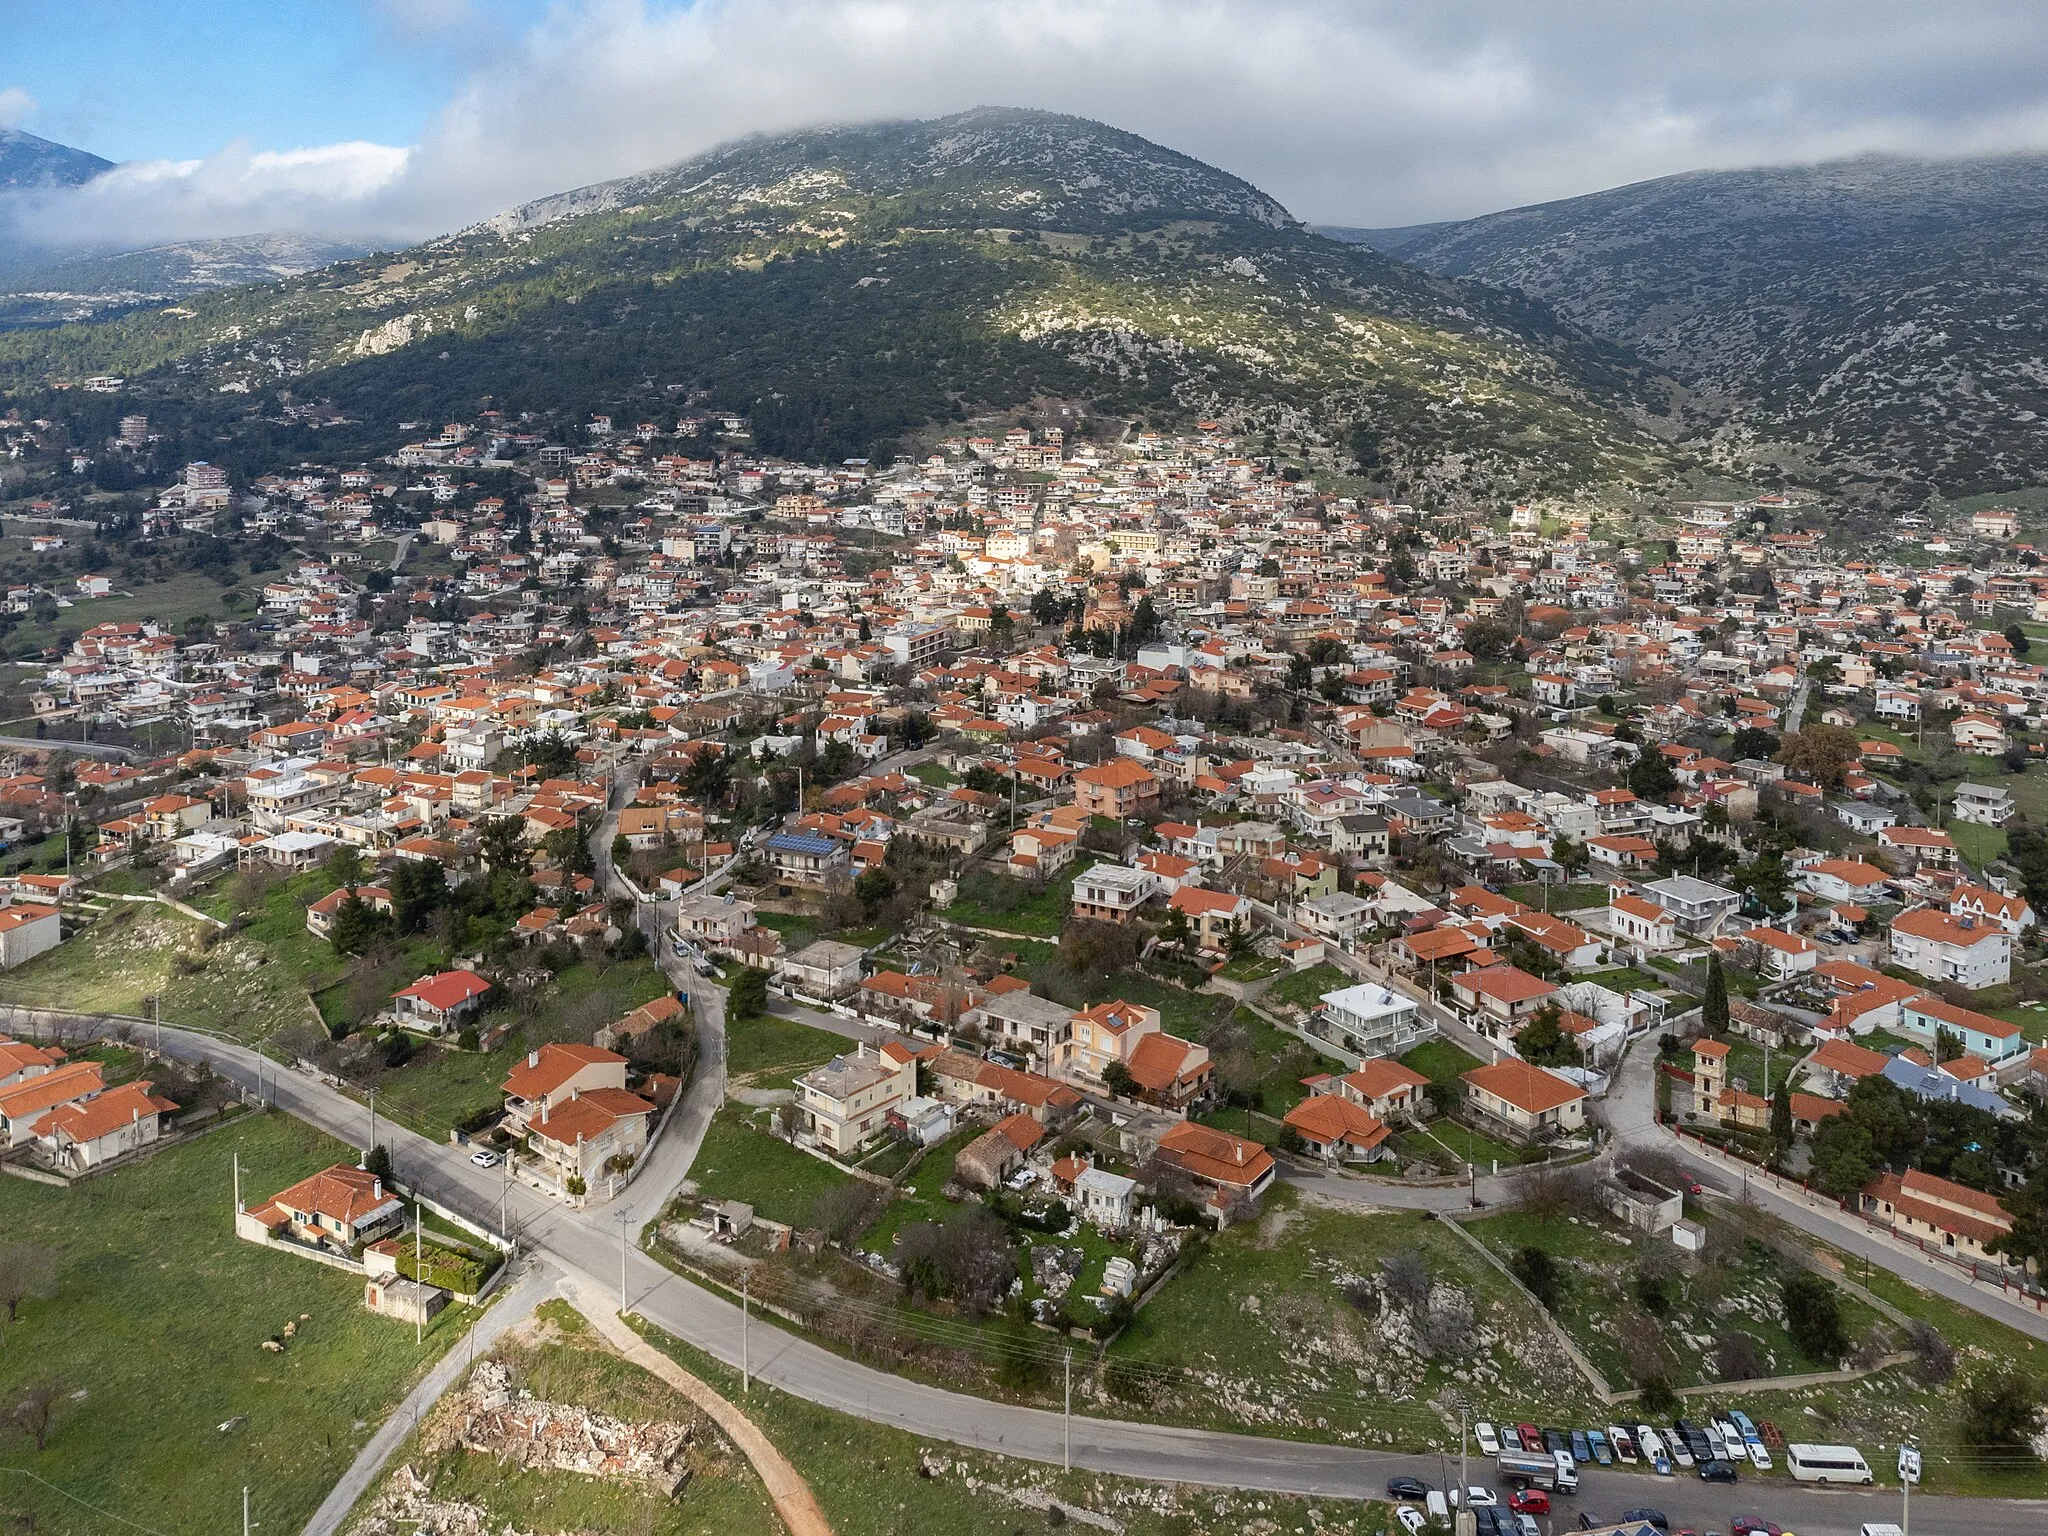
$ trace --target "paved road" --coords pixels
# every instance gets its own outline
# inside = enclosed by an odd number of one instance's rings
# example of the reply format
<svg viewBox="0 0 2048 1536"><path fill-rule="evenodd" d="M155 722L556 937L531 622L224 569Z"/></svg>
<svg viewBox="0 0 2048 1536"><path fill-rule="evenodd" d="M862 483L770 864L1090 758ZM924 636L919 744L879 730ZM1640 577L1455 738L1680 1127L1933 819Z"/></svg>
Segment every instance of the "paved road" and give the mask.
<svg viewBox="0 0 2048 1536"><path fill-rule="evenodd" d="M395 574L402 568L412 543L416 535L412 533L407 533L398 537L389 569Z"/></svg>
<svg viewBox="0 0 2048 1536"><path fill-rule="evenodd" d="M623 1276L625 1307L734 1367L742 1360L740 1308L671 1272L621 1238L657 1211L665 1193L651 1171L612 1206L579 1211L468 1162L461 1152L380 1120L378 1130L401 1181L495 1229L502 1201L506 1225L523 1246L600 1294L618 1294ZM1076 1416L1072 1423L1072 1460L1077 1467L1140 1478L1340 1497L1378 1496L1388 1475L1405 1474L1440 1481L1437 1458ZM913 1382L839 1357L799 1336L756 1320L748 1330L748 1360L759 1379L811 1401L937 1440L1046 1463L1059 1463L1067 1429L1058 1413L990 1402ZM1710 1491L1695 1483L1597 1469L1589 1474L1578 1504L1607 1512L1653 1502L1683 1522L1724 1529L1729 1515L1757 1508L1808 1536L1853 1536L1860 1520L1883 1517L1890 1498L1772 1486L1768 1493ZM2032 1536L2048 1526L2048 1504L1928 1498L1914 1501L1915 1529L1932 1536ZM369 1131L365 1108L322 1083L262 1063L263 1087L280 1107L356 1146ZM166 1027L163 1048L182 1059L206 1059L235 1081L255 1085L259 1058L245 1047Z"/></svg>
<svg viewBox="0 0 2048 1536"><path fill-rule="evenodd" d="M52 738L40 739L32 737L0 736L0 750L13 751L48 752L62 750L74 755L123 762L137 762L141 755L132 749L109 744Z"/></svg>
<svg viewBox="0 0 2048 1536"><path fill-rule="evenodd" d="M1743 1197L1799 1230L1879 1268L1901 1275L1932 1293L2041 1340L2048 1341L2048 1316L2014 1299L1995 1284L1976 1284L1968 1273L1873 1228L1823 1196L1811 1195L1760 1176L1746 1177L1742 1164L1706 1150L1656 1124L1654 1078L1656 1066L1655 1049L1647 1039L1636 1042L1617 1068L1607 1098L1597 1111L1619 1144L1652 1148L1677 1155L1702 1182L1724 1195Z"/></svg>
<svg viewBox="0 0 2048 1536"><path fill-rule="evenodd" d="M556 1287L559 1276L545 1264L528 1261L524 1271L475 1323L464 1340L441 1357L409 1395L381 1425L305 1526L301 1536L333 1536L360 1498L372 1487L398 1446L478 1357L488 1353L502 1334L526 1318Z"/></svg>

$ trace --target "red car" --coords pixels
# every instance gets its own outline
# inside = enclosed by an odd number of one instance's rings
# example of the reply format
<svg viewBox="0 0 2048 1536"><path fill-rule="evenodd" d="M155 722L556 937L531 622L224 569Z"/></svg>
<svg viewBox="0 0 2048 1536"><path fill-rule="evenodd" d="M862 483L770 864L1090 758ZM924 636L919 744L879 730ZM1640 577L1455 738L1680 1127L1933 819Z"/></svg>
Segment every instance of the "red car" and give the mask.
<svg viewBox="0 0 2048 1536"><path fill-rule="evenodd" d="M1769 1521L1757 1516L1739 1516L1734 1519L1731 1528L1735 1536L1784 1536L1781 1528L1777 1523Z"/></svg>
<svg viewBox="0 0 2048 1536"><path fill-rule="evenodd" d="M1516 1426L1517 1432L1521 1439L1525 1451L1532 1453L1541 1452L1543 1445L1542 1435L1536 1425L1528 1423L1523 1423Z"/></svg>
<svg viewBox="0 0 2048 1536"><path fill-rule="evenodd" d="M1549 1495L1546 1491L1535 1488L1524 1488L1513 1491L1508 1501L1508 1507L1513 1512L1534 1515L1546 1515L1550 1513L1551 1503Z"/></svg>

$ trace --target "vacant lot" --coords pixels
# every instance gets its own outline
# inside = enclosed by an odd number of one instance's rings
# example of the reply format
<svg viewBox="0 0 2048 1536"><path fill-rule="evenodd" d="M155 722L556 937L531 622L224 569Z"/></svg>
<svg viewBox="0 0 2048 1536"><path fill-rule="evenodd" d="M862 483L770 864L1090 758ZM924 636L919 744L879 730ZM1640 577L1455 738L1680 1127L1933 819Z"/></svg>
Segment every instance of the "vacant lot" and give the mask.
<svg viewBox="0 0 2048 1536"><path fill-rule="evenodd" d="M730 1077L748 1079L760 1085L783 1086L789 1078L851 1049L854 1044L843 1037L796 1020L766 1015L740 1020L730 1020L727 1025L726 1066Z"/></svg>
<svg viewBox="0 0 2048 1536"><path fill-rule="evenodd" d="M11 1439L7 1459L71 1496L173 1536L233 1529L244 1484L252 1488L252 1515L268 1532L296 1531L418 1373L467 1327L467 1309L451 1307L428 1329L424 1351L415 1347L412 1330L364 1312L360 1279L239 1241L232 1234L231 1156L240 1156L245 1199L255 1200L350 1154L348 1149L281 1115L261 1115L69 1191L0 1179L0 1230L6 1241L50 1249L58 1256L56 1296L26 1303L0 1349L0 1403L47 1384L57 1394L48 1448L38 1456L31 1442ZM4 1506L43 1532L102 1536L116 1525L47 1488L10 1478ZM290 1323L296 1332L280 1355L259 1347Z"/></svg>
<svg viewBox="0 0 2048 1536"><path fill-rule="evenodd" d="M1564 1262L1565 1276L1555 1317L1617 1389L1638 1383L1653 1364L1674 1385L1693 1385L1724 1379L1716 1358L1722 1340L1732 1333L1748 1338L1755 1368L1738 1375L1786 1375L1836 1369L1839 1359L1815 1360L1802 1354L1785 1330L1779 1289L1792 1270L1769 1246L1730 1235L1710 1264L1679 1266L1667 1240L1653 1239L1603 1217L1546 1218L1529 1213L1508 1213L1469 1224L1469 1229L1504 1259L1529 1244ZM1877 1312L1843 1292L1837 1296L1845 1332L1852 1344L1871 1334L1881 1320ZM1638 1281L1645 1272L1668 1276L1660 1292Z"/></svg>
<svg viewBox="0 0 2048 1536"><path fill-rule="evenodd" d="M612 1353L582 1316L564 1302L552 1301L501 1340L494 1356L511 1370L515 1385L543 1401L575 1405L631 1423L664 1422L688 1425L694 1437L685 1457L691 1481L673 1502L645 1485L587 1477L572 1472L518 1468L452 1443L461 1421L461 1404L452 1393L395 1455L392 1466L408 1465L428 1479L433 1500L465 1503L486 1510L490 1530L630 1532L648 1536L770 1536L783 1530L765 1491L746 1460L692 1403L643 1370ZM373 1506L381 1487L369 1494L355 1512L358 1518Z"/></svg>
<svg viewBox="0 0 2048 1536"><path fill-rule="evenodd" d="M820 1195L851 1182L852 1176L762 1130L765 1114L734 1102L717 1111L691 1171L703 1196L744 1201L768 1219L802 1227L810 1224L812 1211Z"/></svg>
<svg viewBox="0 0 2048 1536"><path fill-rule="evenodd" d="M150 996L160 996L163 1020L209 1029L251 1041L315 1016L290 950L281 947L281 935L250 929L226 935L164 906L123 903L67 943L0 978L0 1001L89 1012L148 1014Z"/></svg>
<svg viewBox="0 0 2048 1536"><path fill-rule="evenodd" d="M970 875L961 882L959 900L936 914L949 922L1010 933L1046 936L1058 935L1071 913L1072 886L1083 865L1091 866L1096 860L1087 855L1038 889L1001 875L984 872Z"/></svg>
<svg viewBox="0 0 2048 1536"><path fill-rule="evenodd" d="M1145 1309L1110 1350L1111 1369L1131 1368L1126 1385L1148 1412L1285 1435L1422 1448L1456 1439L1431 1401L1452 1381L1464 1382L1499 1417L1534 1416L1584 1404L1588 1389L1524 1298L1453 1233L1416 1213L1359 1214L1327 1208L1280 1185L1270 1196L1263 1217L1225 1232ZM1429 1289L1420 1305L1391 1298L1384 1280L1384 1261L1404 1253L1421 1259ZM1460 1308L1470 1315L1468 1327L1454 1326Z"/></svg>

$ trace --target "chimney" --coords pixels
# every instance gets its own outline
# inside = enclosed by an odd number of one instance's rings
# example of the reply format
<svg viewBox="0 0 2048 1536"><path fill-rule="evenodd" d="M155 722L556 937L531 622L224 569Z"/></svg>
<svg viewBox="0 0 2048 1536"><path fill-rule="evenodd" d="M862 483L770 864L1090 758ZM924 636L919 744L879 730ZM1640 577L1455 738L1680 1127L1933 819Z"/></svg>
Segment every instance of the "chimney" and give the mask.
<svg viewBox="0 0 2048 1536"><path fill-rule="evenodd" d="M535 1068L538 1066L539 1052L536 1048L528 1053L527 1064L529 1068Z"/></svg>

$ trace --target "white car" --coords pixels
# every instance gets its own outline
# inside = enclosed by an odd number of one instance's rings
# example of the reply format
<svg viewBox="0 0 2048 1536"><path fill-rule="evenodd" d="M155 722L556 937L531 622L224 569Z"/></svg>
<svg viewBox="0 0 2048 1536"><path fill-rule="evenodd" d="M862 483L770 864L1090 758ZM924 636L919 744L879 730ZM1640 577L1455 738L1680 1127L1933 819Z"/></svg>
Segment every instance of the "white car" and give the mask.
<svg viewBox="0 0 2048 1536"><path fill-rule="evenodd" d="M1498 1456L1500 1449L1499 1440L1491 1423L1487 1421L1478 1421L1472 1426L1476 1443L1484 1454L1490 1457Z"/></svg>
<svg viewBox="0 0 2048 1536"><path fill-rule="evenodd" d="M1462 1500L1463 1506L1467 1508L1496 1507L1500 1501L1492 1489L1477 1485L1468 1485L1463 1491Z"/></svg>
<svg viewBox="0 0 2048 1536"><path fill-rule="evenodd" d="M1418 1536L1426 1529L1428 1522L1423 1512L1412 1505L1404 1504L1396 1506L1395 1517L1408 1536Z"/></svg>
<svg viewBox="0 0 2048 1536"><path fill-rule="evenodd" d="M496 1166L500 1159L497 1153L487 1150L479 1150L472 1154L471 1162L481 1168L490 1168Z"/></svg>

